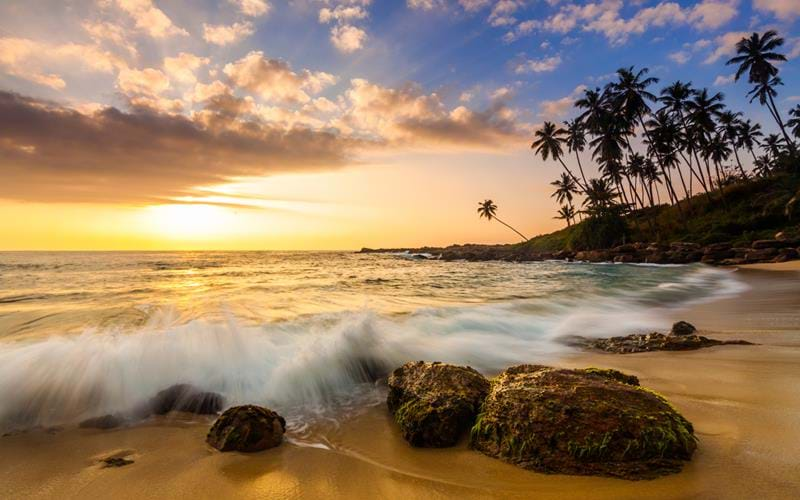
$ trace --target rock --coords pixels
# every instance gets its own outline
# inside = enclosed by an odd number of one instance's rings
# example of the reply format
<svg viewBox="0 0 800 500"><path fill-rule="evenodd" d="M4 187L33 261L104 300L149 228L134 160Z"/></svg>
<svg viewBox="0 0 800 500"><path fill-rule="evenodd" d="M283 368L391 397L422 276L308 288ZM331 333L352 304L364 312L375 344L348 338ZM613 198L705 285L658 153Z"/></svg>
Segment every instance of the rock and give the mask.
<svg viewBox="0 0 800 500"><path fill-rule="evenodd" d="M715 254L721 252L725 252L730 251L732 247L731 243L725 242L720 243L716 243L707 245L704 249L704 254Z"/></svg>
<svg viewBox="0 0 800 500"><path fill-rule="evenodd" d="M775 248L764 248L760 249L753 249L747 252L744 257L746 261L753 262L762 262L767 261L772 259L778 255L778 250Z"/></svg>
<svg viewBox="0 0 800 500"><path fill-rule="evenodd" d="M648 255L645 259L646 264L647 263L660 264L664 264L669 263L669 258L667 254L661 251L657 251Z"/></svg>
<svg viewBox="0 0 800 500"><path fill-rule="evenodd" d="M624 253L614 257L613 262L618 263L629 263L634 262L634 255L629 253Z"/></svg>
<svg viewBox="0 0 800 500"><path fill-rule="evenodd" d="M79 423L79 427L82 428L111 429L122 425L126 422L122 417L115 415L108 414L106 415L87 419Z"/></svg>
<svg viewBox="0 0 800 500"><path fill-rule="evenodd" d="M719 264L725 266L736 266L745 264L748 262L743 258L729 258L731 259L726 259L722 260Z"/></svg>
<svg viewBox="0 0 800 500"><path fill-rule="evenodd" d="M612 249L611 251L616 254L627 253L634 253L637 251L637 247L633 244L624 244L613 248Z"/></svg>
<svg viewBox="0 0 800 500"><path fill-rule="evenodd" d="M114 457L110 458L102 459L102 463L104 463L104 468L118 467L122 467L134 463L134 461L129 459L118 457Z"/></svg>
<svg viewBox="0 0 800 500"><path fill-rule="evenodd" d="M693 325L687 322L683 321L678 321L672 325L670 334L673 335L682 336L694 334L698 330Z"/></svg>
<svg viewBox="0 0 800 500"><path fill-rule="evenodd" d="M620 372L612 371L556 369L537 365L522 365L510 368L493 380L491 390L471 431L471 447L485 454L538 472L609 476L630 479L650 478L679 471L685 461L689 460L697 447L692 425L662 397L637 385L620 380Z"/></svg>
<svg viewBox="0 0 800 500"><path fill-rule="evenodd" d="M229 408L214 422L207 435L206 442L213 447L222 452L234 451L249 452L256 452L275 447L281 444L286 425L284 418L269 409L254 405L244 405Z"/></svg>
<svg viewBox="0 0 800 500"><path fill-rule="evenodd" d="M646 334L637 334L600 339L574 338L570 339L571 344L586 348L619 354L625 354L656 351L677 351L692 350L721 345L753 345L744 340L722 341L696 335L667 335L655 332Z"/></svg>
<svg viewBox="0 0 800 500"><path fill-rule="evenodd" d="M217 414L222 408L224 401L223 397L217 393L201 391L193 385L185 384L177 384L157 393L148 403L148 408L153 414L162 415L172 411L179 411L200 414Z"/></svg>
<svg viewBox="0 0 800 500"><path fill-rule="evenodd" d="M470 367L463 367L436 362L432 363L420 361L407 363L393 372L388 379L389 391L387 399L387 405L401 429L402 435L414 447L445 447L454 445L462 435L472 426L479 407L489 390L490 383L479 373Z"/></svg>
<svg viewBox="0 0 800 500"><path fill-rule="evenodd" d="M699 250L701 248L699 244L687 242L672 242L670 245L670 249L674 251L686 252L695 251Z"/></svg>
<svg viewBox="0 0 800 500"><path fill-rule="evenodd" d="M774 249L781 248L787 246L786 241L780 240L756 240L751 244L751 248L759 250L762 249Z"/></svg>

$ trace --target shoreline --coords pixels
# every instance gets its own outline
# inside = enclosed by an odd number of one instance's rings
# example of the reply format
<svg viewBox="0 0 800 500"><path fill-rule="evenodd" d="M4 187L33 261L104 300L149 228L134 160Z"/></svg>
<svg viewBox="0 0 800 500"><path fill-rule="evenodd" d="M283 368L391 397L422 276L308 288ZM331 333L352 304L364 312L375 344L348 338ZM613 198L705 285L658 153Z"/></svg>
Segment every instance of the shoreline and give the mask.
<svg viewBox="0 0 800 500"><path fill-rule="evenodd" d="M795 368L800 360L800 261L787 263L738 267L736 272L751 288L739 296L697 305L675 312L675 319L685 319L700 327L701 333L725 340L739 338L759 343L755 346L721 346L686 352L659 352L624 355L576 352L551 361L552 366L614 368L639 376L643 385L662 393L694 424L700 441L697 453L681 473L648 481L629 481L605 478L540 474L523 470L467 449L465 441L453 449L414 449L403 442L384 405L372 406L360 416L316 431L327 439L331 449L306 447L287 442L275 449L256 454L218 453L205 446L204 438L212 419L157 418L136 426L107 431L71 428L48 432L39 430L0 438L0 497L98 497L133 498L187 495L205 498L239 495L247 498L352 496L357 497L526 497L557 498L566 495L586 498L789 497L800 488L796 471L800 462L793 445L800 440L800 375ZM135 463L121 468L101 468L96 460L114 456L133 459Z"/></svg>

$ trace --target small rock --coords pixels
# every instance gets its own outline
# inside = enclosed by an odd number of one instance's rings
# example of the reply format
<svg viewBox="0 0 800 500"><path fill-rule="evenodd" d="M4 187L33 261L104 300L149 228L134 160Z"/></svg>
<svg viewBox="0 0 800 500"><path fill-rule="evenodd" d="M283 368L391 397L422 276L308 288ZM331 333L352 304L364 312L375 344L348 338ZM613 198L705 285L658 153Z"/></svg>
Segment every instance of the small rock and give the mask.
<svg viewBox="0 0 800 500"><path fill-rule="evenodd" d="M178 411L199 414L217 414L222 408L224 401L223 397L217 393L201 391L193 385L185 384L176 384L158 393L149 401L148 405L151 412L158 415L163 415L171 411Z"/></svg>
<svg viewBox="0 0 800 500"><path fill-rule="evenodd" d="M106 415L87 419L79 423L79 427L82 428L109 429L118 427L126 421L117 415L108 414Z"/></svg>
<svg viewBox="0 0 800 500"><path fill-rule="evenodd" d="M678 321L672 325L671 333L669 334L674 335L682 336L694 334L698 330L693 325L687 322L683 321Z"/></svg>
<svg viewBox="0 0 800 500"><path fill-rule="evenodd" d="M275 447L281 444L286 425L285 419L270 409L254 405L245 405L228 408L214 423L207 434L206 442L213 447L224 452L232 451L255 452Z"/></svg>
<svg viewBox="0 0 800 500"><path fill-rule="evenodd" d="M480 373L469 367L463 367L436 362L430 363L420 361L405 364L391 374L388 381L389 391L387 398L387 405L401 429L403 436L412 446L423 447L444 447L453 446L458 440L472 425L481 402L488 392L490 384Z"/></svg>
<svg viewBox="0 0 800 500"><path fill-rule="evenodd" d="M752 248L757 250L764 249L774 249L781 248L787 245L786 241L778 240L755 240L751 245Z"/></svg>
<svg viewBox="0 0 800 500"><path fill-rule="evenodd" d="M108 458L101 460L104 464L104 468L117 467L122 467L134 463L134 461L129 459L118 457L114 457L112 458Z"/></svg>

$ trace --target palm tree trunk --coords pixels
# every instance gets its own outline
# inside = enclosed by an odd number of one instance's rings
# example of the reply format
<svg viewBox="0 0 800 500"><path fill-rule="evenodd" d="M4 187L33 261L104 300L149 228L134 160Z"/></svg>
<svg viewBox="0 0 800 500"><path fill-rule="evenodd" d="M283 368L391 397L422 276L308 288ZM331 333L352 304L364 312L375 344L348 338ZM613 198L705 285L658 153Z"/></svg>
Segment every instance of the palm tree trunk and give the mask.
<svg viewBox="0 0 800 500"><path fill-rule="evenodd" d="M778 110L775 104L772 96L768 92L769 101L771 105L774 112L774 116L780 128L788 147L792 150L793 154L796 155L797 151L794 141L791 140L785 129L785 127Z"/></svg>
<svg viewBox="0 0 800 500"><path fill-rule="evenodd" d="M561 158L560 156L557 158L560 163L565 170L572 179L581 189L585 194L586 192L586 185L582 184L579 179L577 179L570 169L569 169Z"/></svg>
<svg viewBox="0 0 800 500"><path fill-rule="evenodd" d="M494 219L513 231L518 235L523 238L523 240L527 242L528 238L526 237L514 228L497 217L495 215Z"/></svg>
<svg viewBox="0 0 800 500"><path fill-rule="evenodd" d="M575 150L576 159L578 164L581 177L584 183L584 185L588 185L588 183L584 174L581 161L580 160L579 155L577 150Z"/></svg>
<svg viewBox="0 0 800 500"><path fill-rule="evenodd" d="M733 147L734 154L739 168L742 175L745 180L749 179L743 167L742 164L738 155L738 149L735 144L732 143Z"/></svg>

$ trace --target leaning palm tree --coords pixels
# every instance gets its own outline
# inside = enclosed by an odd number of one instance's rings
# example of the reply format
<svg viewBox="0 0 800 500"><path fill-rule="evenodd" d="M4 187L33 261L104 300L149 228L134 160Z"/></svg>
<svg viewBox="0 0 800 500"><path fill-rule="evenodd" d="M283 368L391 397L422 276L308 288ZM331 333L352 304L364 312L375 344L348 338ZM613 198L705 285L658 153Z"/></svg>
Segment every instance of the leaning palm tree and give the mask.
<svg viewBox="0 0 800 500"><path fill-rule="evenodd" d="M558 209L558 214L555 219L565 220L567 224L567 227L570 227L576 215L576 211L573 205L567 204L568 205L563 205Z"/></svg>
<svg viewBox="0 0 800 500"><path fill-rule="evenodd" d="M787 60L783 54L775 51L784 44L784 39L778 36L777 32L770 30L761 35L755 32L748 38L742 38L736 45L737 55L726 62L727 65L738 65L734 80L738 81L747 72L749 83L758 86L768 86L773 79L778 75L779 69L772 63L779 63ZM796 149L787 132L773 98L774 94L767 91L764 95L765 99L762 104L767 106L778 124L789 148L796 153Z"/></svg>
<svg viewBox="0 0 800 500"><path fill-rule="evenodd" d="M575 176L562 159L563 155L562 145L565 141L564 136L567 132L553 123L546 120L541 129L534 132L534 140L531 145L531 149L534 149L536 154L540 155L545 162L550 157L560 162L562 166L569 175L582 190L586 188Z"/></svg>
<svg viewBox="0 0 800 500"><path fill-rule="evenodd" d="M749 118L739 124L738 139L738 146L746 148L750 152L754 162L756 161L756 156L754 152L755 146L759 145L759 138L764 136L761 130L761 125L757 123L753 124Z"/></svg>
<svg viewBox="0 0 800 500"><path fill-rule="evenodd" d="M565 143L570 151L575 153L576 159L584 186L587 183L580 158L579 153L583 152L587 143L585 129L583 123L578 119L574 119L570 121L565 121L566 131Z"/></svg>
<svg viewBox="0 0 800 500"><path fill-rule="evenodd" d="M490 221L494 219L513 231L518 235L523 238L524 241L528 241L528 238L511 226L500 219L496 215L497 207L492 200L487 199L482 202L480 202L477 210L479 217L484 218Z"/></svg>
<svg viewBox="0 0 800 500"><path fill-rule="evenodd" d="M768 153L771 160L773 161L781 155L783 147L783 139L776 134L770 134L766 136L762 144L763 149Z"/></svg>

